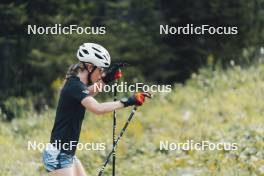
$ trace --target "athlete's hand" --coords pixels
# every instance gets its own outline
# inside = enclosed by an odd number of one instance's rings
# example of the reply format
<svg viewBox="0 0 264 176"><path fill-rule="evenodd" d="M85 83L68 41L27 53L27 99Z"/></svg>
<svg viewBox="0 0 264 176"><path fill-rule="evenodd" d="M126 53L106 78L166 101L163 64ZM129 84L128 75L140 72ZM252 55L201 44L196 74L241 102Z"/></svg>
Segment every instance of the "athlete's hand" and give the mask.
<svg viewBox="0 0 264 176"><path fill-rule="evenodd" d="M150 93L144 92L140 92L142 93L136 93L130 97L128 98L123 98L119 101L124 104L124 107L130 106L134 105L139 106L143 105L145 101L145 97L150 98L152 98Z"/></svg>
<svg viewBox="0 0 264 176"><path fill-rule="evenodd" d="M120 67L122 66L119 64L114 64L106 73L102 78L102 81L106 84L107 84L115 80L117 80L121 78L122 77L122 73Z"/></svg>

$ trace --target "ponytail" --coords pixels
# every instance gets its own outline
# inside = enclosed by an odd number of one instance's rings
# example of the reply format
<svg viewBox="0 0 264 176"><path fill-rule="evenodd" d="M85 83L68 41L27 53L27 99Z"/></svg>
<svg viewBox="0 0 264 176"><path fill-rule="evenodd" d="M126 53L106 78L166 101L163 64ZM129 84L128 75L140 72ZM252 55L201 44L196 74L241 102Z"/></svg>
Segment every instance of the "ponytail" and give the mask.
<svg viewBox="0 0 264 176"><path fill-rule="evenodd" d="M65 80L67 80L71 77L73 76L77 76L79 72L84 70L85 68L84 69L84 64L80 63L76 63L78 64L73 64L68 68L65 78Z"/></svg>
<svg viewBox="0 0 264 176"><path fill-rule="evenodd" d="M82 63L76 63L78 64L74 64L70 65L70 66L67 71L65 76L65 80L64 80L63 84L62 88L63 87L65 83L69 80L69 78L73 76L77 76L79 72L84 70L85 69Z"/></svg>
<svg viewBox="0 0 264 176"><path fill-rule="evenodd" d="M65 80L68 80L70 77L75 76L79 73L80 67L79 69L79 64L74 64L70 65L70 66L67 71L65 78Z"/></svg>

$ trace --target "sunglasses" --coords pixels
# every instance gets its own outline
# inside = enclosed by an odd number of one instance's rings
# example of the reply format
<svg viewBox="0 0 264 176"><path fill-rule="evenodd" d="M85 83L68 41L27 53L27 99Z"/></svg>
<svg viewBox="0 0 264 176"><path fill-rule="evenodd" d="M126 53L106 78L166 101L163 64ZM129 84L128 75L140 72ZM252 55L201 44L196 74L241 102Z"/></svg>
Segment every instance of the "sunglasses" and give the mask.
<svg viewBox="0 0 264 176"><path fill-rule="evenodd" d="M99 71L101 74L104 73L105 69L100 67L97 67Z"/></svg>

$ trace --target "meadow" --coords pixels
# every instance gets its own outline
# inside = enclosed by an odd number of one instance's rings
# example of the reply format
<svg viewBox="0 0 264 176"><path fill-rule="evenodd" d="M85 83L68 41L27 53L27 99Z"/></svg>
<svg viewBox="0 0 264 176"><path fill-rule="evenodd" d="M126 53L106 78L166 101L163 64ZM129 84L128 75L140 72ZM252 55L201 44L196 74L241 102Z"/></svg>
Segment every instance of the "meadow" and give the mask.
<svg viewBox="0 0 264 176"><path fill-rule="evenodd" d="M138 175L151 176L196 176L217 175L235 176L264 175L264 69L264 65L259 64L244 68L237 65L225 70L219 68L213 71L208 68L202 69L191 77L184 85L176 84L172 92L164 94L155 94L154 98L138 109L135 116L119 144L117 151L117 174L124 176L134 176ZM16 118L10 122L0 121L0 151L1 155L0 176L26 176L47 175L42 165L40 151L27 149L28 141L49 142L50 133L54 120L55 112L54 108L48 108L40 114L34 111L23 112L21 116ZM112 145L112 113L101 116L97 116L87 112L83 125L80 142L89 142L106 143L106 151L78 151L77 155L82 162L89 175L96 175ZM160 141L184 142L188 140L199 142L206 140L214 142L232 142L238 145L238 150L207 150L203 151L189 150L160 150ZM118 132L125 122L131 109L118 111ZM106 168L105 175L111 175L111 165Z"/></svg>

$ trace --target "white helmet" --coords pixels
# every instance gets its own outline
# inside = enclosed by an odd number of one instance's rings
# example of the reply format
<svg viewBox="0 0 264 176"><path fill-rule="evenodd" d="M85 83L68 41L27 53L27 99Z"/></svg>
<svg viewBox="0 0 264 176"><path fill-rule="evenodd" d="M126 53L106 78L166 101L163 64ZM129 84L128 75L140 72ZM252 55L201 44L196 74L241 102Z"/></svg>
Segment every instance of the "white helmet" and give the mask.
<svg viewBox="0 0 264 176"><path fill-rule="evenodd" d="M107 50L102 46L98 44L92 43L84 43L84 44L80 46L77 52L77 58L78 58L80 62L90 63L98 67L102 67L106 68L110 66L111 62L111 59L109 54Z"/></svg>

